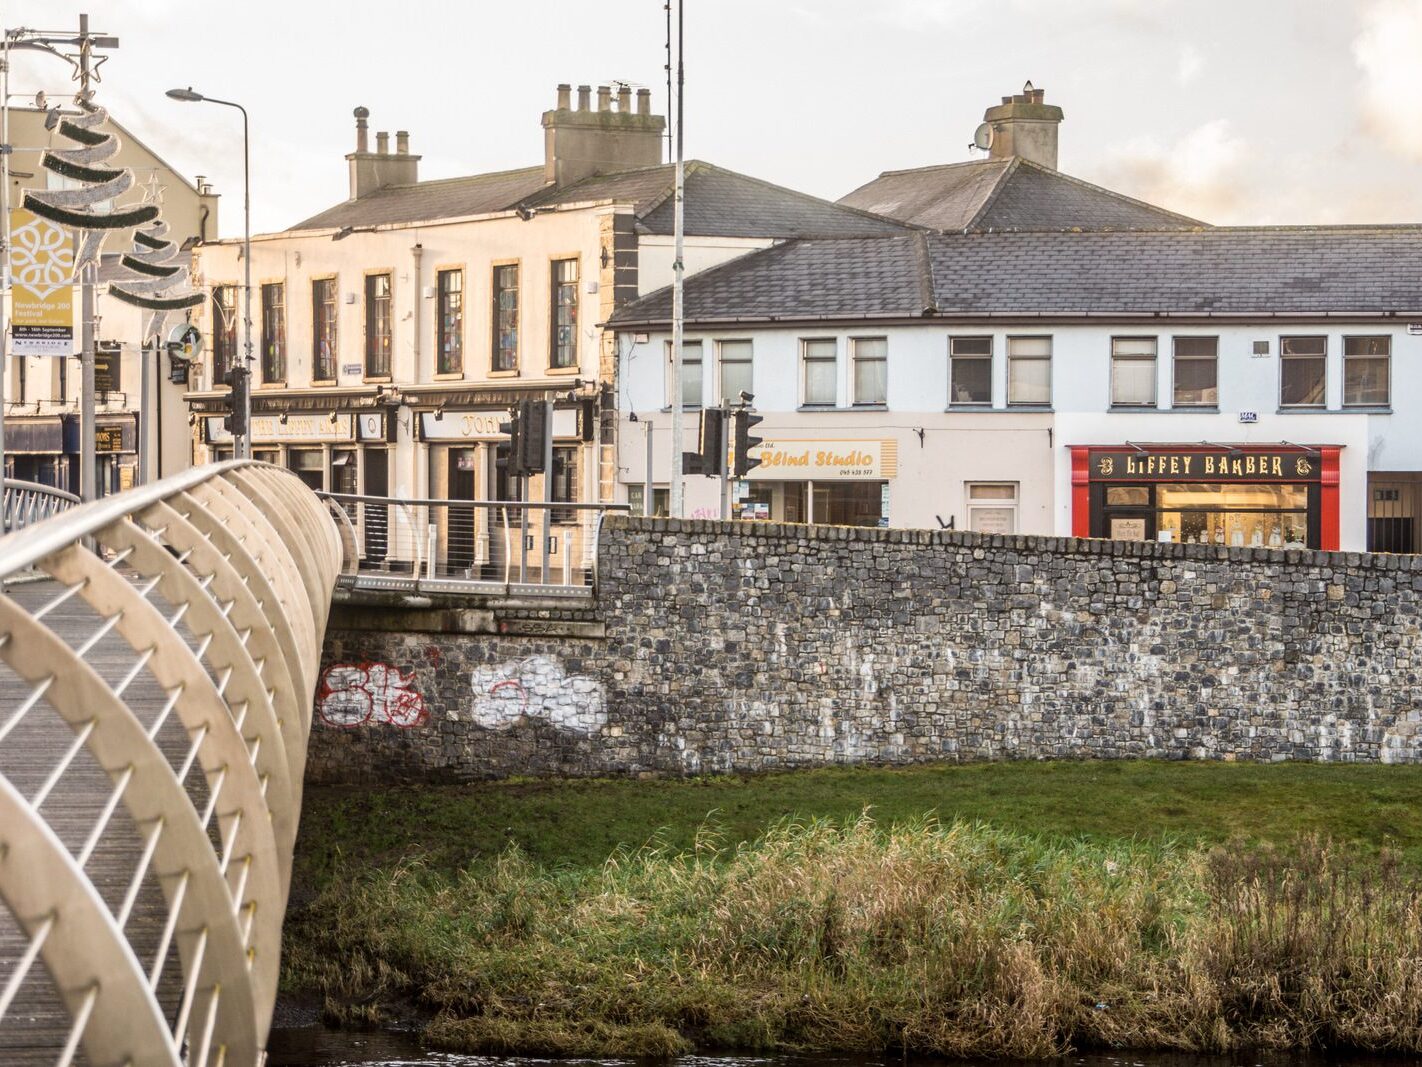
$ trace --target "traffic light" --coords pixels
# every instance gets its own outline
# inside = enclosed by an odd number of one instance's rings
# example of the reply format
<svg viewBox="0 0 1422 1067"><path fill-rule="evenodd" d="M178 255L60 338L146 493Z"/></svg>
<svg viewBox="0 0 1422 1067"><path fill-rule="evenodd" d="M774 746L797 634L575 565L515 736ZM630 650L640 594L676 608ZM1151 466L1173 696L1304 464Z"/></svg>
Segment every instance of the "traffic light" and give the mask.
<svg viewBox="0 0 1422 1067"><path fill-rule="evenodd" d="M551 403L547 401L526 399L519 403L519 419L522 429L516 448L522 473L542 473L545 468L545 459L551 426Z"/></svg>
<svg viewBox="0 0 1422 1067"><path fill-rule="evenodd" d="M755 414L747 408L740 408L731 412L734 440L734 455L731 474L736 478L743 477L751 470L762 463L761 459L749 455L750 450L760 445L763 439L757 436L751 436L750 430L763 421L763 417Z"/></svg>
<svg viewBox="0 0 1422 1067"><path fill-rule="evenodd" d="M508 420L499 424L498 428L499 432L509 437L509 447L506 471L510 477L524 477L526 472L522 465L523 448L522 443L525 424L522 416L524 407L528 402L523 400L516 408L511 409Z"/></svg>
<svg viewBox="0 0 1422 1067"><path fill-rule="evenodd" d="M230 397L232 406L231 427L234 437L248 437L248 420L247 416L250 376L246 368L234 368L231 374L232 391Z"/></svg>

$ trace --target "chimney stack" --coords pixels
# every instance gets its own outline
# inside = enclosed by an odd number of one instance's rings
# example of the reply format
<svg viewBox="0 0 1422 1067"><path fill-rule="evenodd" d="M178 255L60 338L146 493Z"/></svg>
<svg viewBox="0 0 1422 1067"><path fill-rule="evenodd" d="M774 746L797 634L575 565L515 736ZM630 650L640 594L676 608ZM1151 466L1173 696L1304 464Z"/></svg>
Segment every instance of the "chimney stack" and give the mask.
<svg viewBox="0 0 1422 1067"><path fill-rule="evenodd" d="M354 109L353 113L356 120L356 153L363 153L368 151L368 144L367 121L369 114L368 108L359 106Z"/></svg>
<svg viewBox="0 0 1422 1067"><path fill-rule="evenodd" d="M421 157L409 154L409 136L407 131L396 131L396 153L390 153L389 133L383 130L376 133L376 148L374 152L369 151L368 128L369 109L359 106L354 112L357 122L357 150L345 156L349 169L351 199L358 199L390 186L416 184L418 180L418 162Z"/></svg>
<svg viewBox="0 0 1422 1067"><path fill-rule="evenodd" d="M1058 130L1064 116L1061 108L1044 104L1044 90L1034 88L1030 81L1025 84L1022 94L1002 97L1002 105L988 107L983 120L991 127L992 136L989 159L1020 157L1053 170L1057 169L1058 153Z"/></svg>
<svg viewBox="0 0 1422 1067"><path fill-rule="evenodd" d="M611 86L598 86L597 110L590 110L591 86L578 86L578 106L576 110L568 110L569 85L558 85L556 109L543 113L542 122L545 132L545 182L560 186L570 185L593 174L609 173L659 165L662 161L662 135L666 125L663 117L651 114L649 89L638 89L636 113L633 113L631 87L618 87L617 108L613 109Z"/></svg>

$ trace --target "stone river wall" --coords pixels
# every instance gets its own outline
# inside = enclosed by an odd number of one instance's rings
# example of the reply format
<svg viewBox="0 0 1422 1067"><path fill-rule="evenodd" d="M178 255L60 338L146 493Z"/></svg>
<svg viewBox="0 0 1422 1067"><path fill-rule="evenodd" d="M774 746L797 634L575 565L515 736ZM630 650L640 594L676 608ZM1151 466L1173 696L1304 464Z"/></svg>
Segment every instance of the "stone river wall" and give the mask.
<svg viewBox="0 0 1422 1067"><path fill-rule="evenodd" d="M1417 761L1422 710L1422 558L929 532L617 518L601 532L597 601L585 612L523 606L434 613L342 606L328 636L309 763L314 780L338 781L745 771L826 764L1022 758L1120 758Z"/></svg>

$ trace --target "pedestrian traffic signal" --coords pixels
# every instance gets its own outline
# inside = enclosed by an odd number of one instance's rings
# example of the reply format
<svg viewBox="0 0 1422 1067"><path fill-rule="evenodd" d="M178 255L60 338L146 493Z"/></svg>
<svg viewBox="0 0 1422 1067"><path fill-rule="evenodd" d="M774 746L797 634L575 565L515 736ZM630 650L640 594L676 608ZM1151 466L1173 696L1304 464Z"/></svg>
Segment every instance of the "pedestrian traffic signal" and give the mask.
<svg viewBox="0 0 1422 1067"><path fill-rule="evenodd" d="M519 463L523 473L540 473L544 471L551 424L551 403L547 401L527 399L519 403L519 420L523 426L517 448L520 455Z"/></svg>
<svg viewBox="0 0 1422 1067"><path fill-rule="evenodd" d="M758 447L763 441L762 437L750 435L750 429L764 421L762 417L745 408L733 410L731 416L733 426L734 448L734 455L731 472L734 477L743 477L751 470L761 464L761 458L749 456L751 449Z"/></svg>
<svg viewBox="0 0 1422 1067"><path fill-rule="evenodd" d="M232 411L231 426L234 437L246 438L249 433L248 413L250 405L249 396L250 375L245 368L238 367L232 370L232 390L231 395Z"/></svg>
<svg viewBox="0 0 1422 1067"><path fill-rule="evenodd" d="M722 408L710 408L702 411L700 417L699 448L698 446L700 473L711 476L720 476L726 474L726 458L727 448L725 418L727 413Z"/></svg>

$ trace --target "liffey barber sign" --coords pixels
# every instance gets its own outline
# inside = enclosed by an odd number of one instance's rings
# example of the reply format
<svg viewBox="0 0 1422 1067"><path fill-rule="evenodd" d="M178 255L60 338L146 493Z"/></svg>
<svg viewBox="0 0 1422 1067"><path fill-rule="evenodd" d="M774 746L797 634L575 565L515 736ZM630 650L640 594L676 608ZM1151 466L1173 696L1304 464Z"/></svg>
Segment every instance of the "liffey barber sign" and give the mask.
<svg viewBox="0 0 1422 1067"><path fill-rule="evenodd" d="M11 212L10 226L13 296L11 353L20 356L70 356L75 352L73 294L74 238L62 228L25 210L16 209Z"/></svg>
<svg viewBox="0 0 1422 1067"><path fill-rule="evenodd" d="M897 474L897 443L891 440L869 439L834 439L776 440L766 439L754 453L762 462L749 473L750 479L785 480L822 480L868 478L890 478Z"/></svg>
<svg viewBox="0 0 1422 1067"><path fill-rule="evenodd" d="M1106 451L1094 450L1090 453L1089 476L1092 481L1184 481L1295 482L1320 480L1321 460L1317 454L1304 451L1222 449L1205 451L1154 450L1142 451Z"/></svg>

